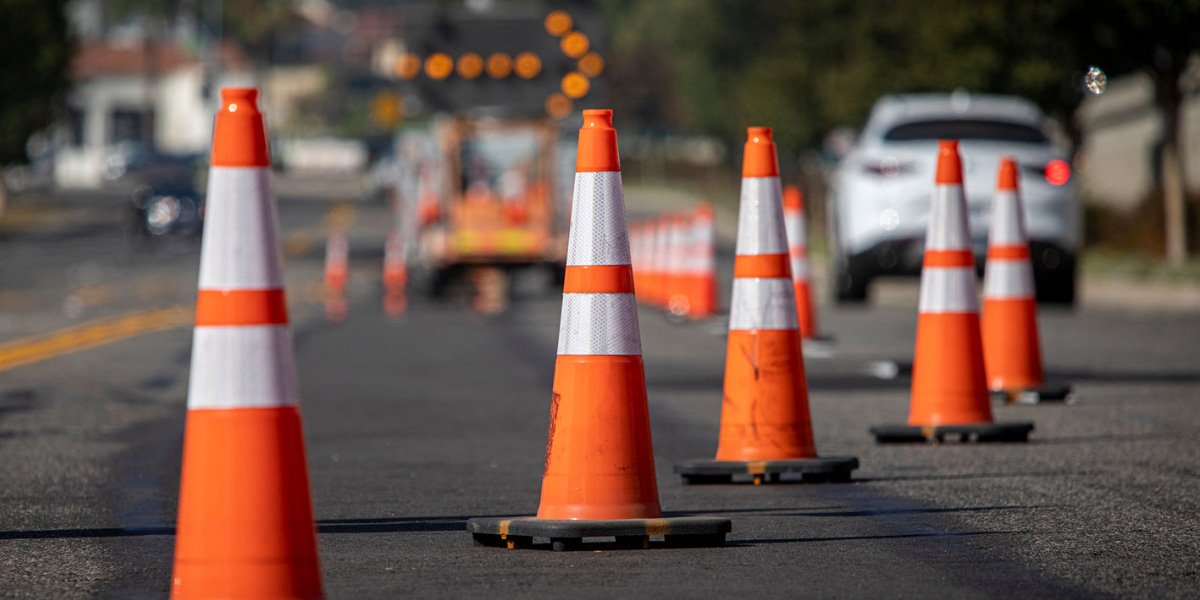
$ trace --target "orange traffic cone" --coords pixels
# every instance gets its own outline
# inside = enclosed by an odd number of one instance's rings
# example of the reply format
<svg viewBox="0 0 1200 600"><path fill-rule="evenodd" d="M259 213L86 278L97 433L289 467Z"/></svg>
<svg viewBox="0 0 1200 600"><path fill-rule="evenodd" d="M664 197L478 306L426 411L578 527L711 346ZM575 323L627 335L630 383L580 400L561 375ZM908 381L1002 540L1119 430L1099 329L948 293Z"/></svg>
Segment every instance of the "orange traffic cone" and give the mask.
<svg viewBox="0 0 1200 600"><path fill-rule="evenodd" d="M1016 162L1010 157L1003 157L1000 162L997 192L993 204L990 228L988 257L984 282L984 300L982 310L982 338L988 385L993 392L1011 402L1036 403L1046 400L1065 400L1071 389L1065 385L1046 385L1039 344L1036 299L1021 198L1019 192Z"/></svg>
<svg viewBox="0 0 1200 600"><path fill-rule="evenodd" d="M956 435L964 441L1027 441L1033 423L993 423L985 377L978 311L974 257L971 250L961 166L957 141L943 140L940 144L921 279L910 410L908 425L873 426L872 431L879 442L942 441L947 434Z"/></svg>
<svg viewBox="0 0 1200 600"><path fill-rule="evenodd" d="M847 481L859 462L855 457L818 458L813 439L806 382L783 218L777 155L770 128L751 126L745 146L742 183L719 442L715 460L695 460L676 465L675 470L689 483L731 482L735 475L749 475L756 484L778 480L784 472L800 474L805 481Z"/></svg>
<svg viewBox="0 0 1200 600"><path fill-rule="evenodd" d="M690 304L685 287L685 273L688 248L687 243L689 227L684 216L676 214L668 216L668 233L669 246L667 274L668 288L666 309L671 317L685 317L690 310Z"/></svg>
<svg viewBox="0 0 1200 600"><path fill-rule="evenodd" d="M694 319L699 319L712 316L716 311L716 285L713 212L711 205L706 202L701 202L697 206L690 222L687 239L681 285L688 304L687 317Z"/></svg>
<svg viewBox="0 0 1200 600"><path fill-rule="evenodd" d="M618 543L647 547L651 535L665 535L666 541L721 546L730 527L729 519L710 517L661 517L655 474L648 409L615 132L610 110L586 110L580 135L558 350L540 506L536 517L470 519L468 527L478 544L526 547L534 537L549 538L556 551L575 546L585 537L616 537Z"/></svg>
<svg viewBox="0 0 1200 600"><path fill-rule="evenodd" d="M348 304L346 296L346 287L348 279L348 269L349 251L348 242L344 233L338 230L330 231L327 239L324 269L325 297L325 309L327 320L334 322L344 321L348 313Z"/></svg>
<svg viewBox="0 0 1200 600"><path fill-rule="evenodd" d="M802 337L806 340L828 339L818 334L816 311L810 284L805 210L803 195L797 186L788 186L784 191L783 199L784 207L784 222L787 235L799 326Z"/></svg>
<svg viewBox="0 0 1200 600"><path fill-rule="evenodd" d="M182 469L172 591L172 598L316 598L322 595L292 346L278 248L276 208L270 190L269 160L262 117L256 106L257 89L222 89L222 108L216 117L200 271Z"/></svg>
<svg viewBox="0 0 1200 600"><path fill-rule="evenodd" d="M383 268L382 278L384 287L383 307L387 315L394 318L403 314L407 304L406 290L407 276L406 250L403 233L400 229L396 228L390 232L385 241Z"/></svg>
<svg viewBox="0 0 1200 600"><path fill-rule="evenodd" d="M653 219L653 243L652 260L653 268L652 272L650 296L652 305L662 308L667 306L668 283L669 273L669 232L665 216L661 215Z"/></svg>

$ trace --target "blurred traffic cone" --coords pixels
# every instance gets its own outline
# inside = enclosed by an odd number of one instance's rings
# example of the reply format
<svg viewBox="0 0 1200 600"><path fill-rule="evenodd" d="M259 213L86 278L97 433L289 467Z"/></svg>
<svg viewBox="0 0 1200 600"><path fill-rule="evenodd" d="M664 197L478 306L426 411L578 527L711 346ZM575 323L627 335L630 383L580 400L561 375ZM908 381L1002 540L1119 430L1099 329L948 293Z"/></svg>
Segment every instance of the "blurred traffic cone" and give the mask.
<svg viewBox="0 0 1200 600"><path fill-rule="evenodd" d="M434 176L431 168L425 164L418 169L417 190L417 216L419 225L422 229L441 218L441 207Z"/></svg>
<svg viewBox="0 0 1200 600"><path fill-rule="evenodd" d="M994 423L987 391L980 334L974 258L971 250L958 141L944 140L940 144L921 279L910 410L908 424L877 426L871 429L879 442L942 441L947 434L956 435L964 441L1026 441L1033 423Z"/></svg>
<svg viewBox="0 0 1200 600"><path fill-rule="evenodd" d="M984 300L982 310L982 337L987 380L990 389L1012 402L1036 403L1045 400L1065 400L1071 387L1063 385L1046 386L1040 353L1035 290L1015 160L1005 156L1000 162L997 192L993 203L990 227L988 256L984 281Z"/></svg>
<svg viewBox="0 0 1200 600"><path fill-rule="evenodd" d="M689 483L730 482L735 475L749 475L757 485L766 480L777 481L783 473L798 473L807 481L847 481L859 462L855 457L817 458L808 403L808 396L784 226L777 156L770 127L750 127L745 145L741 194L719 442L716 460L695 460L676 465L675 470Z"/></svg>
<svg viewBox="0 0 1200 600"><path fill-rule="evenodd" d="M669 237L667 310L669 315L675 317L685 317L690 310L690 300L687 295L685 287L685 268L687 257L689 228L685 217L677 214L668 216Z"/></svg>
<svg viewBox="0 0 1200 600"><path fill-rule="evenodd" d="M654 227L653 264L654 264L651 289L652 305L662 308L667 307L669 268L669 241L670 237L668 224L665 215L659 215L653 219Z"/></svg>
<svg viewBox="0 0 1200 600"><path fill-rule="evenodd" d="M406 293L407 277L406 248L402 231L397 228L391 231L387 237L385 243L382 279L384 287L384 293L383 306L386 314L393 318L399 316L404 312L407 302Z"/></svg>
<svg viewBox="0 0 1200 600"><path fill-rule="evenodd" d="M650 269L651 247L650 227L644 220L639 222L632 228L633 238L633 245L630 249L635 249L634 262L635 294L638 301L644 304L649 304L648 292L650 285L648 280Z"/></svg>
<svg viewBox="0 0 1200 600"><path fill-rule="evenodd" d="M818 334L818 329L815 305L810 284L805 209L803 195L797 186L788 186L784 191L783 199L784 207L784 222L787 235L799 326L802 337L806 340L828 339Z"/></svg>
<svg viewBox="0 0 1200 600"><path fill-rule="evenodd" d="M216 117L200 271L183 456L172 591L173 598L316 598L322 595L292 347L278 248L276 210L269 183L269 160L262 117L256 106L257 89L223 88L221 110Z"/></svg>
<svg viewBox="0 0 1200 600"><path fill-rule="evenodd" d="M688 228L685 255L681 284L688 302L687 317L694 319L710 317L716 312L716 284L713 211L711 205L706 202L702 202L697 205Z"/></svg>
<svg viewBox="0 0 1200 600"><path fill-rule="evenodd" d="M586 110L580 135L560 331L540 506L536 517L470 519L468 527L480 545L526 546L534 537L549 537L555 550L575 546L585 537L616 537L618 542L647 548L651 535L666 535L666 541L721 546L730 527L729 519L706 517L662 518L655 476L647 400L615 132L610 110Z"/></svg>
<svg viewBox="0 0 1200 600"><path fill-rule="evenodd" d="M349 253L348 242L343 232L334 230L330 232L327 239L324 269L325 297L325 308L327 319L333 322L339 322L344 320L348 313L348 304L346 296L346 286L348 279L348 267Z"/></svg>

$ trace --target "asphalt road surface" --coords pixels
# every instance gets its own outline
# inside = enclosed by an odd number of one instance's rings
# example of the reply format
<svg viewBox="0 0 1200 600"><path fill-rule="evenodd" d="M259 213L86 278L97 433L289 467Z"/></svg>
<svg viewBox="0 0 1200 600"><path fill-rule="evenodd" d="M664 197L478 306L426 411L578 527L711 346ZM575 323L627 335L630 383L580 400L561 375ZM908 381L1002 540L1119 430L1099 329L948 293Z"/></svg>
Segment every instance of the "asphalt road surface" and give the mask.
<svg viewBox="0 0 1200 600"><path fill-rule="evenodd" d="M399 322L379 310L383 206L361 203L352 230L351 311L345 323L327 323L318 304L322 222L329 204L283 199L281 210L309 460L325 589L331 598L450 597L1107 597L1195 597L1200 585L1200 311L1164 313L1083 311L1044 313L1041 325L1049 375L1076 385L1075 405L996 406L997 419L1033 419L1037 427L1029 444L877 447L867 432L869 425L905 419L916 300L857 310L821 309L823 327L837 338L831 357L812 352L806 359L818 449L822 454L859 456L862 464L852 483L684 487L672 473L673 462L715 453L724 349L721 322L676 325L651 308L640 313L661 499L668 513L722 515L734 520L728 546L717 549L590 550L564 553L474 547L463 525L472 516L530 514L537 509L560 301L544 282L522 280L510 310L498 316L477 315L463 302L434 303L417 297ZM119 198L72 197L0 234L0 362L0 432L0 597L163 597L169 588L190 341L186 320L152 311L189 305L194 297L199 245L197 240L136 241L124 233ZM139 334L94 328L127 318ZM899 363L899 376L880 379L880 360Z"/></svg>

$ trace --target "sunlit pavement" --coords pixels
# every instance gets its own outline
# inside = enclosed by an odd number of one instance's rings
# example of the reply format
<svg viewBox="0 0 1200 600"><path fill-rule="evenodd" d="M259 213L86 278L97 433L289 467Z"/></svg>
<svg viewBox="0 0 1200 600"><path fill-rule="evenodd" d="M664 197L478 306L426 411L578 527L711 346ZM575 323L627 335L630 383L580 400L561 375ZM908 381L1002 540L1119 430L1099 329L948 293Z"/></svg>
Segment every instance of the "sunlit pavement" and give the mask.
<svg viewBox="0 0 1200 600"><path fill-rule="evenodd" d="M1198 312L1044 312L1041 325L1050 377L1076 384L1076 404L996 408L997 419L1032 419L1038 424L1029 444L884 447L873 445L867 427L904 418L916 309L894 298L875 308L837 311L822 305L823 327L837 338L834 356L807 360L818 449L825 454L856 454L863 463L852 484L683 487L670 470L675 461L714 453L725 347L719 323L674 325L651 309L640 313L662 502L667 511L728 516L735 528L725 549L550 553L473 547L463 523L470 516L530 514L537 506L559 311L557 295L525 284L508 312L491 318L470 312L466 302L437 305L416 296L402 320L392 322L380 310L383 206L360 203L351 233L350 315L343 324L325 323L318 303L323 223L331 204L284 200L280 204L290 294L323 572L329 597L466 596L678 597L996 596L1184 595L1197 589L1195 565L1200 527L1200 361ZM169 584L190 339L186 325L58 354L0 371L0 590L24 590L29 597L162 596ZM113 218L68 230L31 235L11 231L0 239L0 344L149 310L189 306L195 294L198 240L131 241ZM896 361L902 369L894 380L869 374L875 361ZM118 198L85 209L118 210Z"/></svg>

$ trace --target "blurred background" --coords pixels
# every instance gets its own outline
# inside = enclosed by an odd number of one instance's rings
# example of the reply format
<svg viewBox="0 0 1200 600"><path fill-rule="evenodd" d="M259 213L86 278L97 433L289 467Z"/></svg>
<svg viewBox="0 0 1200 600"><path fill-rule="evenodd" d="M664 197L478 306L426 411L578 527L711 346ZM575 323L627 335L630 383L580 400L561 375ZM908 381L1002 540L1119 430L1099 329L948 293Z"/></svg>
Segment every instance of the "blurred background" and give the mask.
<svg viewBox="0 0 1200 600"><path fill-rule="evenodd" d="M1115 289L1133 290L1143 283L1200 286L1200 0L1012 1L902 0L886 3L822 0L801 2L600 0L572 2L305 0L0 0L0 182L0 237L32 227L65 227L88 216L77 210L49 210L56 198L133 197L132 229L153 234L198 231L202 217L202 180L212 120L222 86L255 85L262 91L280 194L353 199L412 197L415 227L448 219L436 205L487 188L496 198L529 188L560 209L540 216L534 202L502 217L521 222L543 218L561 230L569 196L571 156L581 108L614 108L631 207L669 209L704 198L718 206L718 227L728 231L736 202L741 145L746 125L774 126L784 180L805 190L816 257L833 267L850 260L847 242L837 242L838 178L865 172L876 179L904 170L851 161L873 107L888 95L934 93L967 111L972 99L998 95L1019 97L1035 105L1036 134L1065 165L1032 165L1063 189L1066 208L1060 251L1083 282L1116 280ZM419 207L422 177L429 181L430 206ZM895 261L875 248L879 264ZM163 208L160 196L178 200Z"/></svg>

